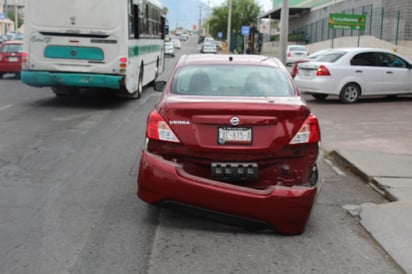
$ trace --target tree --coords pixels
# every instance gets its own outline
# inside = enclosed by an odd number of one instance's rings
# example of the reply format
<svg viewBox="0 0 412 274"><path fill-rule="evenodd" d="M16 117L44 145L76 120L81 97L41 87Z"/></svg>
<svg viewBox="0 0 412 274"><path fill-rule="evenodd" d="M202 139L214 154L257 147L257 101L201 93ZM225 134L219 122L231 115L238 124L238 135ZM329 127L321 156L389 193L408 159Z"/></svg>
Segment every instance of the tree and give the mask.
<svg viewBox="0 0 412 274"><path fill-rule="evenodd" d="M252 24L256 24L258 16L260 12L260 8L256 1L257 0L232 0L232 12L231 27L232 31L239 32L242 26L251 26ZM209 31L211 36L216 37L218 32L223 32L223 37L227 37L227 27L229 8L229 0L226 0L226 2L220 6L214 8L212 15L208 18L207 22L209 25Z"/></svg>
<svg viewBox="0 0 412 274"><path fill-rule="evenodd" d="M8 5L7 16L11 21L15 22L16 16L15 18L16 13L15 6L9 6ZM21 14L17 12L18 26L16 26L16 29L22 26L23 24L23 19Z"/></svg>

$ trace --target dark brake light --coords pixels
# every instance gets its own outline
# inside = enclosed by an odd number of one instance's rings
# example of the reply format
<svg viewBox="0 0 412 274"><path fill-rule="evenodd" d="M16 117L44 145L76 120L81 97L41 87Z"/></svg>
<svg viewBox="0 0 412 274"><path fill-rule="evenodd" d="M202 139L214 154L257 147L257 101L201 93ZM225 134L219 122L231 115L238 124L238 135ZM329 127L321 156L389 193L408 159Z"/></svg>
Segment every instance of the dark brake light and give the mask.
<svg viewBox="0 0 412 274"><path fill-rule="evenodd" d="M329 71L325 65L320 65L317 70L316 75L319 76L330 76L330 72Z"/></svg>

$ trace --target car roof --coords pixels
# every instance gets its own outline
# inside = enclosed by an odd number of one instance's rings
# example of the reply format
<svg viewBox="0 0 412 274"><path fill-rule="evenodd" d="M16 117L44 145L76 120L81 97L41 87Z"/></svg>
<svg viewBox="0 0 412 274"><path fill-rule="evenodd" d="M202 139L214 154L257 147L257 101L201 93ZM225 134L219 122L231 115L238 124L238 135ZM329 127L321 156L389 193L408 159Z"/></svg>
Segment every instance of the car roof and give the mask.
<svg viewBox="0 0 412 274"><path fill-rule="evenodd" d="M289 45L287 46L288 50L290 48L292 48L307 49L307 47L303 45Z"/></svg>
<svg viewBox="0 0 412 274"><path fill-rule="evenodd" d="M395 53L395 54L397 53L390 50L382 48L378 48L360 47L345 47L343 48L334 48L330 50L333 51L338 51L355 52L363 52L367 51L376 52L384 52Z"/></svg>
<svg viewBox="0 0 412 274"><path fill-rule="evenodd" d="M266 66L279 67L283 64L275 57L269 57L261 55L242 55L220 54L217 55L213 54L193 54L189 55L183 55L179 60L177 66L197 65L216 64L221 64L244 65L255 65Z"/></svg>
<svg viewBox="0 0 412 274"><path fill-rule="evenodd" d="M23 41L21 40L7 40L9 41L5 41L0 45L11 44L23 44Z"/></svg>
<svg viewBox="0 0 412 274"><path fill-rule="evenodd" d="M359 47L347 47L343 48L334 48L329 52L327 54L335 52L340 52L344 51L351 54L351 55L364 52L384 52L396 55L410 62L407 57L400 54L392 50L381 48L360 47Z"/></svg>

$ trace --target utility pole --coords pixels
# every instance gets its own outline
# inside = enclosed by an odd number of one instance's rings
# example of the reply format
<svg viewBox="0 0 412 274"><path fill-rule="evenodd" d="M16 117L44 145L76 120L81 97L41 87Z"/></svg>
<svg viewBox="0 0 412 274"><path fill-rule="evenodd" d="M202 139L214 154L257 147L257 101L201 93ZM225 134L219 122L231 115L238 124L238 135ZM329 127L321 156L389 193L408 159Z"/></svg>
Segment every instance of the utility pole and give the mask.
<svg viewBox="0 0 412 274"><path fill-rule="evenodd" d="M231 34L231 22L232 6L232 0L229 0L229 4L228 17L227 36L227 42L228 54L230 51L230 42L231 38L230 40Z"/></svg>
<svg viewBox="0 0 412 274"><path fill-rule="evenodd" d="M281 19L280 40L280 61L284 64L286 65L286 53L288 41L288 29L289 15L288 0L282 0Z"/></svg>
<svg viewBox="0 0 412 274"><path fill-rule="evenodd" d="M198 31L198 35L201 36L202 34L202 25L201 27L202 23L202 8L200 4L199 7L199 22Z"/></svg>
<svg viewBox="0 0 412 274"><path fill-rule="evenodd" d="M17 33L18 25L18 11L17 13L18 5L17 0L15 0L15 30Z"/></svg>
<svg viewBox="0 0 412 274"><path fill-rule="evenodd" d="M208 5L207 12L207 26L206 31L208 36L210 32L209 29L209 21L210 17L209 19L210 15L210 0L208 0L207 5Z"/></svg>
<svg viewBox="0 0 412 274"><path fill-rule="evenodd" d="M8 18L8 7L7 0L4 0L4 10L5 18ZM6 34L8 31L8 27L7 23L5 24L4 25L5 29L4 33Z"/></svg>

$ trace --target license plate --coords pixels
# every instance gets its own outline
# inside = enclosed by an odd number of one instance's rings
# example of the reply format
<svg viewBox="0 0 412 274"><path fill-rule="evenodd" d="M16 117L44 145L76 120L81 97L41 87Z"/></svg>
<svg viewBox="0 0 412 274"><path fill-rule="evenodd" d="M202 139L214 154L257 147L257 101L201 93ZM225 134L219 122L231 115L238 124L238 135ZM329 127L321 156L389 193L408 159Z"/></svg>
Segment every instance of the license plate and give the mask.
<svg viewBox="0 0 412 274"><path fill-rule="evenodd" d="M311 76L310 75L310 70L301 70L303 71L303 75L307 77Z"/></svg>
<svg viewBox="0 0 412 274"><path fill-rule="evenodd" d="M218 130L218 144L251 144L252 142L252 128L236 127L219 127Z"/></svg>
<svg viewBox="0 0 412 274"><path fill-rule="evenodd" d="M9 62L18 62L18 58L16 57L10 57L8 58Z"/></svg>

